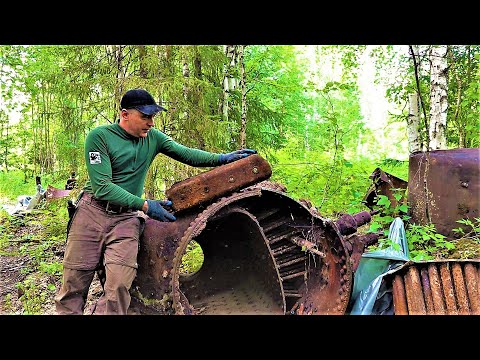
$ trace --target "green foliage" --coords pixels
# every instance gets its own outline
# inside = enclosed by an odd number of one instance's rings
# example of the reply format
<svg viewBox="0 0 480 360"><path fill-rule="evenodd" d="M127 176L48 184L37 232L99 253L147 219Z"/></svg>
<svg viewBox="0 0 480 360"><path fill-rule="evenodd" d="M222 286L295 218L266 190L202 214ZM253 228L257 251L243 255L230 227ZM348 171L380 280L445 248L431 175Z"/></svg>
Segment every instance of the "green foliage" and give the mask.
<svg viewBox="0 0 480 360"><path fill-rule="evenodd" d="M405 230L410 256L413 261L430 260L441 258L446 258L456 246L443 235L437 232L434 224L420 225L409 223L410 217L408 214L409 207L406 201L406 189L391 189L394 197L396 206L392 206L392 202L386 195L378 195L375 207L380 213L373 216L372 220L369 226L369 232L382 232L385 237L380 239L377 245L371 248L384 248L390 246L399 246L388 239L390 225L396 217L400 217L406 224Z"/></svg>
<svg viewBox="0 0 480 360"><path fill-rule="evenodd" d="M245 47L245 58L246 82L248 87L247 100L248 109L247 138L247 147L254 147L260 150L275 150L284 146L287 134L293 131L303 131L305 127L305 120L313 115L312 102L309 92L311 87L305 77L307 66L306 62L296 56L294 46L283 46L277 45L273 46L253 45ZM240 102L236 103L240 106Z"/></svg>
<svg viewBox="0 0 480 360"><path fill-rule="evenodd" d="M63 264L58 262L49 263L45 262L40 262L39 265L39 271L50 275L55 275L59 277L61 277L63 272Z"/></svg>
<svg viewBox="0 0 480 360"><path fill-rule="evenodd" d="M27 180L27 182L25 182L24 174L20 171L10 171L8 172L0 172L0 198L4 198L12 201L13 202L17 200L17 197L24 194L33 196L36 192L35 183L34 177L30 176Z"/></svg>
<svg viewBox="0 0 480 360"><path fill-rule="evenodd" d="M43 231L45 232L42 234L53 242L61 242L65 240L66 230L67 223L69 218L68 215L67 204L68 198L59 198L57 199L52 199L44 203L43 215L41 219L41 223Z"/></svg>
<svg viewBox="0 0 480 360"><path fill-rule="evenodd" d="M20 293L19 299L23 305L23 314L28 315L42 314L43 305L48 299L54 296L55 290L55 286L48 286L52 284L50 284L45 287L40 284L33 274L21 282L17 283L18 292Z"/></svg>
<svg viewBox="0 0 480 360"><path fill-rule="evenodd" d="M382 169L383 171L400 179L404 179L404 180L408 179L409 165L409 161L404 161L396 159L389 158L385 158L378 162L378 167Z"/></svg>
<svg viewBox="0 0 480 360"><path fill-rule="evenodd" d="M365 206L362 201L369 184L369 173L368 168L371 166L365 158L352 162L345 160L334 165L330 164L331 159L325 154L311 151L307 151L299 157L294 153L295 143L287 146L284 150L277 152L277 164L272 164L273 172L271 180L279 182L286 186L289 195L297 199L309 199L323 216L335 217L340 213L354 213L364 210ZM291 145L293 152L288 154Z"/></svg>
<svg viewBox="0 0 480 360"><path fill-rule="evenodd" d="M47 303L51 302L57 289L55 283L61 280L63 269L61 261L56 260L55 252L65 241L65 232L68 215L65 198L41 201L33 210L26 212L21 216L17 215L10 215L5 211L0 211L0 256L18 256L29 260L19 269L23 279L16 284L18 295L18 300L22 305L21 314L42 314ZM15 307L11 295L2 298L4 311L12 312ZM3 177L4 182L9 180Z"/></svg>
<svg viewBox="0 0 480 360"><path fill-rule="evenodd" d="M24 172L20 170L14 170L7 172L0 172L0 199L5 199L15 203L20 195L25 195L33 196L37 193L35 176L37 175L32 172L26 176ZM46 189L48 185L59 188L63 188L66 180L70 173L53 173L51 174L39 174L44 189Z"/></svg>
<svg viewBox="0 0 480 360"><path fill-rule="evenodd" d="M480 218L476 216L473 220L466 218L455 221L458 223L464 225L464 227L460 227L452 229L452 231L458 234L461 239L471 239L476 243L480 244Z"/></svg>
<svg viewBox="0 0 480 360"><path fill-rule="evenodd" d="M480 69L480 45L448 45L449 50L447 55L448 67L448 108L446 133L448 148L479 147L480 113L479 99ZM430 49L433 45L423 45L418 47L419 53L416 61L418 68L419 90L414 77L414 65L411 55L407 55L407 46L403 46L405 55L400 57L396 56L394 61L385 58L383 46L373 54L378 64L386 73L393 73L397 75L392 79L380 79L387 86L386 97L397 105L399 109L404 109L401 115L395 116L398 121L405 122L408 116L408 95L414 93L419 93L421 98L420 110L421 118L419 129L420 138L425 146L428 130L430 107L430 63L428 56Z"/></svg>
<svg viewBox="0 0 480 360"><path fill-rule="evenodd" d="M385 195L380 195L376 196L374 209L380 212L370 221L369 232L382 232L385 237L389 237L389 228L391 224L396 217L400 217L404 222L410 219L408 212L409 207L406 202L406 189L391 189L395 200L396 200L393 206L392 201Z"/></svg>
<svg viewBox="0 0 480 360"><path fill-rule="evenodd" d="M0 210L0 256L7 256L11 254L11 251L6 251L2 250L9 247L10 241L13 237L13 230L16 226L14 221L20 220L11 216L4 210Z"/></svg>
<svg viewBox="0 0 480 360"><path fill-rule="evenodd" d="M364 209L361 200L362 195L361 190L368 188L368 175L367 169L371 164L371 160L358 155L354 150L363 144L359 141L361 133L368 133L361 119L358 103L358 96L356 87L351 84L335 82L327 82L323 88L318 88L314 95L317 113L310 118L305 119L302 126L293 128L286 135L286 143L283 148L276 151L274 155L268 158L272 164L273 170L272 180L283 183L291 195L296 198L306 198L312 201L319 211L326 216L333 216L342 212L356 212Z"/></svg>
<svg viewBox="0 0 480 360"><path fill-rule="evenodd" d="M416 261L425 260L432 260L438 258L446 258L450 250L454 249L455 245L452 242L448 241L444 235L437 233L436 229L434 224L424 225L422 226L414 224L408 224L406 231L406 235L410 253L412 260Z"/></svg>
<svg viewBox="0 0 480 360"><path fill-rule="evenodd" d="M5 295L3 299L4 302L3 307L4 308L6 313L12 313L14 312L14 308L12 299L12 295L13 294L9 293Z"/></svg>
<svg viewBox="0 0 480 360"><path fill-rule="evenodd" d="M180 273L183 275L189 275L193 274L199 270L203 264L204 258L203 250L199 244L195 241L191 241L187 246L185 253L182 258L180 266Z"/></svg>
<svg viewBox="0 0 480 360"><path fill-rule="evenodd" d="M478 135L480 130L480 46L476 45L465 45L463 46L450 46L449 51L449 70L448 99L449 103L447 129L447 140L452 147L464 147L471 148L480 146L480 139Z"/></svg>

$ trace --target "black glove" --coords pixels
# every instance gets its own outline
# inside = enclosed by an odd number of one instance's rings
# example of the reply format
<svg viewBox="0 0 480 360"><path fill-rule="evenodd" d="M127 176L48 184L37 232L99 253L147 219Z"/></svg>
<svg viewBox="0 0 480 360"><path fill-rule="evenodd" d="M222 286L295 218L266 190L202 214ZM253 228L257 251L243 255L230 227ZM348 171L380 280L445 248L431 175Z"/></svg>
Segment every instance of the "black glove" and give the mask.
<svg viewBox="0 0 480 360"><path fill-rule="evenodd" d="M220 157L220 163L222 164L226 164L246 157L252 154L256 154L257 152L256 150L248 149L240 149L242 150L238 150L225 154L221 154Z"/></svg>
<svg viewBox="0 0 480 360"><path fill-rule="evenodd" d="M165 209L163 206L171 206L172 202L169 200L146 200L148 204L148 209L146 214L153 219L165 222L170 221L175 221L176 217Z"/></svg>

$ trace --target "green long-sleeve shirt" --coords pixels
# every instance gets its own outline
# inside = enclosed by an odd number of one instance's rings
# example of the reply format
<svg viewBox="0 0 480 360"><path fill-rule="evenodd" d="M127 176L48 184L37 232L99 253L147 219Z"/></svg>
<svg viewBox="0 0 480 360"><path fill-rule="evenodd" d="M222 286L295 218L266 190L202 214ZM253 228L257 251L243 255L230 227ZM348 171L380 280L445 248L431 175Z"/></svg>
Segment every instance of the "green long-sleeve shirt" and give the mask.
<svg viewBox="0 0 480 360"><path fill-rule="evenodd" d="M127 133L118 123L108 125L102 125L90 131L85 140L85 155L86 165L89 177L84 187L84 191L93 194L96 198L112 202L114 204L141 210L145 200L141 197L143 193L145 180L148 169L157 154L162 153L182 163L196 167L220 166L220 154L209 152L194 148L190 148L176 142L171 138L156 128L152 128L146 138L137 138Z"/></svg>

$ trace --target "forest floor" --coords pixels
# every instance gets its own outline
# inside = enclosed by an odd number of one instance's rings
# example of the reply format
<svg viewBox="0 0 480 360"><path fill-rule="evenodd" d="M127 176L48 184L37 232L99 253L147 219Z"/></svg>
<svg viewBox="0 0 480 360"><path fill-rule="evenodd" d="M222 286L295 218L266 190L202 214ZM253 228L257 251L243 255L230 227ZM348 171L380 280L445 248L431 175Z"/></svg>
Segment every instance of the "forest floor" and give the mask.
<svg viewBox="0 0 480 360"><path fill-rule="evenodd" d="M44 224L49 214L36 209L12 216L13 221L18 223L7 227L14 232L2 237L0 252L0 315L19 315L23 314L48 315L56 315L54 297L60 288L61 284L61 269L58 265L62 263L65 246L65 241L59 240L44 246L42 242L46 229ZM90 288L84 313L90 314L94 305L101 294L102 290L99 280L96 275ZM0 231L5 227L0 221ZM64 228L63 224L58 225Z"/></svg>
<svg viewBox="0 0 480 360"><path fill-rule="evenodd" d="M52 315L56 314L54 301L54 297L61 285L61 281L58 277L40 272L33 274L27 274L21 270L29 267L32 260L28 255L14 255L12 256L0 255L0 315L19 315L23 314ZM101 294L102 291L100 283L95 275L90 289L84 314L91 314L93 306ZM63 259L63 249L59 249L57 254L50 260L61 262ZM28 279L32 287L25 289L16 285L23 282ZM3 251L16 253L16 244ZM39 302L35 304L36 300L30 296L37 293ZM26 295L26 290L34 290L30 295ZM22 295L28 296L22 300Z"/></svg>
<svg viewBox="0 0 480 360"><path fill-rule="evenodd" d="M0 231L4 232L1 238L0 247L0 315L19 315L23 314L54 315L55 311L54 297L61 286L61 266L65 248L64 223L57 219L49 220L59 222L55 225L60 229L56 241L44 242L46 227L49 223L48 212L34 210L21 216L12 216L7 230L5 223L0 222ZM457 242L453 255L458 258L480 259L480 243L473 241ZM95 303L103 291L96 275L89 290L85 314L90 314ZM7 231L12 231L6 236Z"/></svg>

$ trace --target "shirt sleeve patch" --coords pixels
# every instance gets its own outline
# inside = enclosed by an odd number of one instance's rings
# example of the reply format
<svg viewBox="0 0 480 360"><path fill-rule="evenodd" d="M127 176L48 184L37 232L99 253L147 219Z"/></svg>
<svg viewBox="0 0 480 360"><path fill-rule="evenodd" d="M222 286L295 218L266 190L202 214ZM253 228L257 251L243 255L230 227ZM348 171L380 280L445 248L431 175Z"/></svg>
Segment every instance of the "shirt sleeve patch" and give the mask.
<svg viewBox="0 0 480 360"><path fill-rule="evenodd" d="M90 165L91 164L100 164L101 162L101 157L99 152L89 152Z"/></svg>

